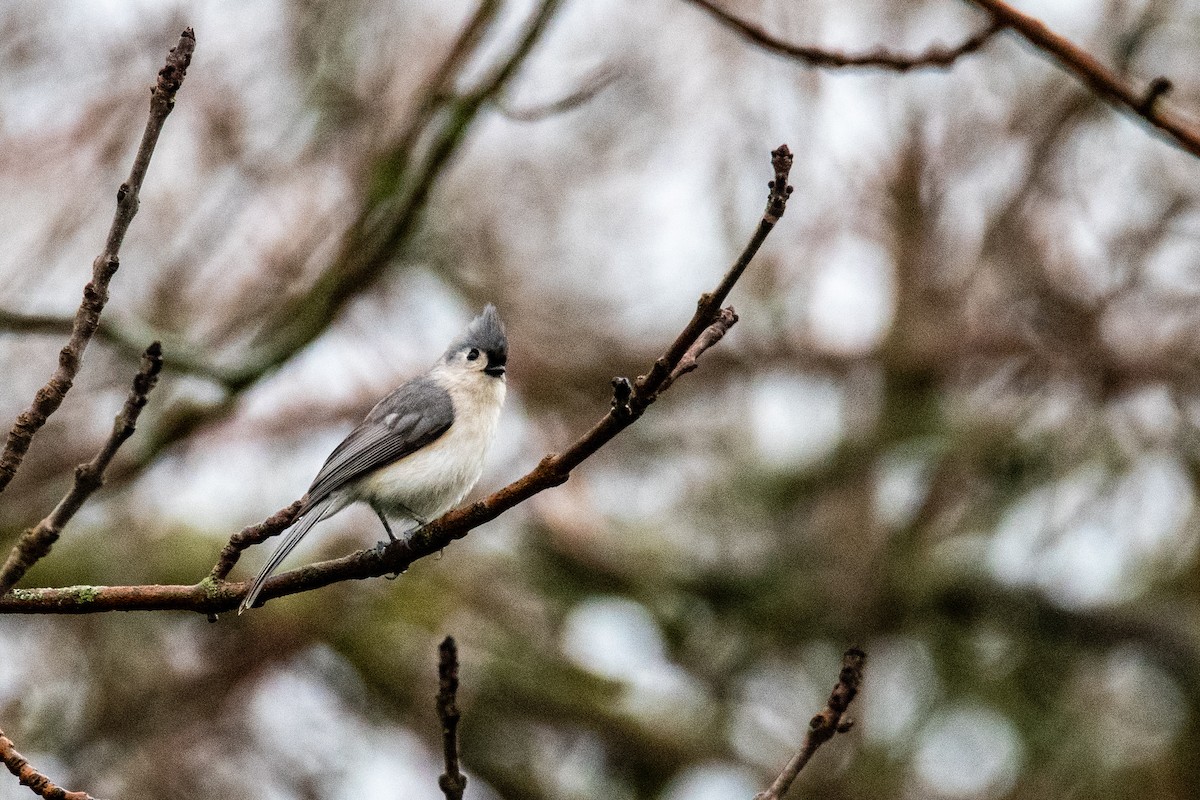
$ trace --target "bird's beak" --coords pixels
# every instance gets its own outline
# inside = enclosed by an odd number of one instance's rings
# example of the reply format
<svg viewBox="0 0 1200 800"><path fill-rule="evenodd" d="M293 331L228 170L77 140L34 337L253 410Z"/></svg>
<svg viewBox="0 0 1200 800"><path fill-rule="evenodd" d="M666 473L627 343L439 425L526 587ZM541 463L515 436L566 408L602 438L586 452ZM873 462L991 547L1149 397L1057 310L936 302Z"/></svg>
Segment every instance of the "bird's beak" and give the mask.
<svg viewBox="0 0 1200 800"><path fill-rule="evenodd" d="M505 375L506 369L504 365L487 366L483 371L487 374L493 377L500 377Z"/></svg>

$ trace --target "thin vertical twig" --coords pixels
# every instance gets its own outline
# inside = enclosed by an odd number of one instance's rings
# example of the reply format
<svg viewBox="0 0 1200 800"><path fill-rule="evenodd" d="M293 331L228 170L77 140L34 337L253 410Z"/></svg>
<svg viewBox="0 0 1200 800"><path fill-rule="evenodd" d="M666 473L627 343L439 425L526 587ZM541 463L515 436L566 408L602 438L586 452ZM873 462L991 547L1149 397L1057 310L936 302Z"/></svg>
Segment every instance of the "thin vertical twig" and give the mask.
<svg viewBox="0 0 1200 800"><path fill-rule="evenodd" d="M468 779L459 769L459 745L457 729L461 714L457 704L458 674L459 666L456 643L452 636L447 636L439 648L439 689L436 701L437 714L441 723L445 771L439 778L439 785L447 800L462 800Z"/></svg>

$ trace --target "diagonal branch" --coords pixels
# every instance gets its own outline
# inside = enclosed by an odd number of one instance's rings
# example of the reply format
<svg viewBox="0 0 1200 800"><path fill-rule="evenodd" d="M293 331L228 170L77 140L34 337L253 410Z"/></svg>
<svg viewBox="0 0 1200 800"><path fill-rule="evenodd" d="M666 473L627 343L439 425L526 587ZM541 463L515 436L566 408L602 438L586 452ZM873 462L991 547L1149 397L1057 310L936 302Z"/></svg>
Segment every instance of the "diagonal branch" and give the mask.
<svg viewBox="0 0 1200 800"><path fill-rule="evenodd" d="M162 365L161 346L156 342L149 346L143 355L141 368L135 378L122 410L115 417L112 431L101 449L91 461L76 467L73 486L48 516L22 534L0 570L0 597L8 592L35 563L47 554L65 526L84 503L103 484L104 472L121 445L134 433L137 419L157 381Z"/></svg>
<svg viewBox="0 0 1200 800"><path fill-rule="evenodd" d="M210 574L210 580L223 581L232 570L246 549L282 532L288 528L295 519L302 505L302 501L298 500L278 511L262 522L248 527L233 536L223 548L216 564Z"/></svg>
<svg viewBox="0 0 1200 800"><path fill-rule="evenodd" d="M849 53L812 46L792 44L779 39L763 29L730 13L709 0L685 0L705 11L715 19L765 50L786 57L798 60L816 68L872 68L904 72L914 69L950 67L959 59L980 49L1004 26L995 16L992 23L954 47L935 45L923 52L915 54L895 53L879 48L863 53Z"/></svg>
<svg viewBox="0 0 1200 800"><path fill-rule="evenodd" d="M832 738L835 734L849 731L852 725L849 721L843 722L842 717L857 694L862 682L866 654L856 646L845 651L839 679L832 692L825 707L809 721L809 729L799 750L784 768L768 789L757 794L753 800L782 800L800 772L820 746Z"/></svg>
<svg viewBox="0 0 1200 800"><path fill-rule="evenodd" d="M720 306L785 211L792 188L787 182L793 156L785 144L771 154L775 179L771 181L767 207L747 246L713 291L702 296L693 315L682 332L646 374L631 383L618 380L618 386L628 386L622 400L563 453L544 457L533 471L482 500L450 512L420 529L410 539L393 542L382 550L371 549L277 575L266 583L261 596L263 600L307 591L341 581L377 577L406 570L416 560L437 553L458 538L539 493L567 481L570 472L630 425L652 404L689 352L698 357L700 350L692 350L721 316ZM16 590L0 598L0 613L91 613L116 610L186 610L210 614L234 609L248 588L247 583L227 583L212 576L195 585L91 587ZM225 553L213 574L224 568Z"/></svg>
<svg viewBox="0 0 1200 800"><path fill-rule="evenodd" d="M70 338L60 352L58 365L49 382L38 391L31 406L19 415L8 435L6 446L0 457L0 493L15 475L36 433L59 407L71 387L81 365L84 353L99 324L100 315L108 299L108 286L119 265L119 250L131 222L138 210L140 190L158 139L166 119L174 107L175 96L183 81L195 46L194 34L190 26L182 32L178 44L171 50L152 90L149 117L130 174L117 193L117 208L102 253L94 260L92 280L84 287L83 300L76 313Z"/></svg>
<svg viewBox="0 0 1200 800"><path fill-rule="evenodd" d="M0 729L0 759L11 773L17 778L20 784L29 788L36 794L47 800L97 800L85 792L65 790L57 786L41 773L20 753L15 750L15 744Z"/></svg>
<svg viewBox="0 0 1200 800"><path fill-rule="evenodd" d="M1097 59L1067 39L1051 30L1039 20L1015 9L1002 0L970 0L991 14L996 24L1012 29L1034 47L1053 58L1065 69L1073 74L1098 95L1113 105L1127 110L1140 117L1163 133L1179 147L1195 156L1200 157L1200 126L1162 108L1160 100L1171 88L1170 81L1162 77L1154 78L1143 91L1139 91L1127 80L1106 67Z"/></svg>

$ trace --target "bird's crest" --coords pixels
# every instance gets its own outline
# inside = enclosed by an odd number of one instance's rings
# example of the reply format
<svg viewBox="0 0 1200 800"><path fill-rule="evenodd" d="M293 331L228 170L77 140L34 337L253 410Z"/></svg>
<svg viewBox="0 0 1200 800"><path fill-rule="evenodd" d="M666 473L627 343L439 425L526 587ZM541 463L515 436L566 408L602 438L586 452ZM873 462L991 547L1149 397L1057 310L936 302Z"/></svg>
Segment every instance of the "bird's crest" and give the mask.
<svg viewBox="0 0 1200 800"><path fill-rule="evenodd" d="M465 334L451 349L451 354L465 347L474 347L490 355L489 361L501 364L505 364L507 353L507 340L504 326L494 305L489 303L480 315L471 322Z"/></svg>

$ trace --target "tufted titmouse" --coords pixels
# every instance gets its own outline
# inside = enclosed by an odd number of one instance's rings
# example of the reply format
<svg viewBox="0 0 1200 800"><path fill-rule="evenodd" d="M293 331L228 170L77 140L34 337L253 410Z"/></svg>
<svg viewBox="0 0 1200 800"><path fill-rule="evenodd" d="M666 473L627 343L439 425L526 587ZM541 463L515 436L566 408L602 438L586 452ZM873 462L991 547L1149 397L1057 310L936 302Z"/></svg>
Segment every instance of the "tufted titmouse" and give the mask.
<svg viewBox="0 0 1200 800"><path fill-rule="evenodd" d="M493 438L506 391L507 338L496 308L489 304L428 372L406 382L382 399L358 426L333 450L305 495L297 519L262 568L239 607L239 614L253 605L269 576L315 524L359 500L369 504L382 522L390 539L394 540L387 516L410 520L421 526L456 506L479 479L485 454Z"/></svg>

